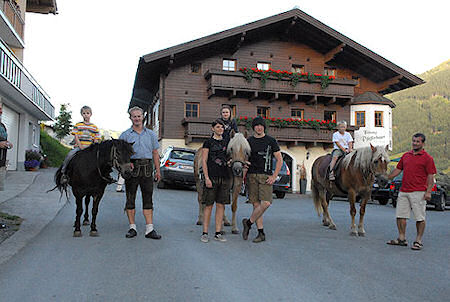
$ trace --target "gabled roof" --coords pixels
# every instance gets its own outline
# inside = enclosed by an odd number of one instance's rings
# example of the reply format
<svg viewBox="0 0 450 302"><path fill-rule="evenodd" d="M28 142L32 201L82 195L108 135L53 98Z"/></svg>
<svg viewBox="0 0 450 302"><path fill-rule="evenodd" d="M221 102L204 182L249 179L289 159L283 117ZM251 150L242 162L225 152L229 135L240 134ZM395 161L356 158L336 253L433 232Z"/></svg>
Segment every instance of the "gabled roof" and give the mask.
<svg viewBox="0 0 450 302"><path fill-rule="evenodd" d="M187 63L194 58L226 52L233 54L239 46L252 43L266 39L271 35L287 41L294 41L305 44L323 54L332 54L327 62L328 64L348 68L368 78L377 83L383 82L395 78L391 85L380 93L384 94L397 91L424 83L421 79L375 53L298 9L292 10L214 34L142 56L139 63L135 84L135 90L144 87L146 82L154 80L156 75L166 71L171 64L178 64Z"/></svg>
<svg viewBox="0 0 450 302"><path fill-rule="evenodd" d="M396 107L395 103L391 100L376 93L372 92L366 92L354 98L353 101L352 105L363 104L377 104L388 105L392 108Z"/></svg>

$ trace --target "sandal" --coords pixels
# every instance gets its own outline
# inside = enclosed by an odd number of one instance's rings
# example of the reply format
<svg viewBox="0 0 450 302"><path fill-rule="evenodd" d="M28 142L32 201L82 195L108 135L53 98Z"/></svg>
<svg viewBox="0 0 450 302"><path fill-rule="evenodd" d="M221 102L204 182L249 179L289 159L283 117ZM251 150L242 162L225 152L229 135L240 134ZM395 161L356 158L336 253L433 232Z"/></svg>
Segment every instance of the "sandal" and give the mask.
<svg viewBox="0 0 450 302"><path fill-rule="evenodd" d="M388 241L387 244L390 245L403 246L407 246L408 244L406 239L404 240L400 240L398 237L397 239Z"/></svg>
<svg viewBox="0 0 450 302"><path fill-rule="evenodd" d="M423 244L416 241L415 240L411 248L412 250L416 250L418 251L422 249L423 248Z"/></svg>

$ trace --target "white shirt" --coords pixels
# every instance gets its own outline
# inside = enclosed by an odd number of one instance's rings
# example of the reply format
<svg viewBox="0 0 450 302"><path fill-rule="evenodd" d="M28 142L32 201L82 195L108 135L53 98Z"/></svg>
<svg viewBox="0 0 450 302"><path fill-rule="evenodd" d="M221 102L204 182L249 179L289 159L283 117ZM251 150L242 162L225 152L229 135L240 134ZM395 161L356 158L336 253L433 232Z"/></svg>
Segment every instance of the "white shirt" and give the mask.
<svg viewBox="0 0 450 302"><path fill-rule="evenodd" d="M337 146L336 142L338 142L344 149L348 149L349 147L349 143L352 142L353 142L353 138L351 137L350 133L346 132L342 135L337 130L333 135L332 140L334 144L334 149L341 149Z"/></svg>

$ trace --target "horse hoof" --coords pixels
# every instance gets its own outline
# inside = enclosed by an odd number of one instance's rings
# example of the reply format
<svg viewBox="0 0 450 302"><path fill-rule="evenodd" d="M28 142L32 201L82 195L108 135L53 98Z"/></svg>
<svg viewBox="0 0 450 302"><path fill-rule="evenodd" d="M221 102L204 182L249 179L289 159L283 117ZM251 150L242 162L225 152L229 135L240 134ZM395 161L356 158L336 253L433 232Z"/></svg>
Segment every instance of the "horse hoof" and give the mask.
<svg viewBox="0 0 450 302"><path fill-rule="evenodd" d="M231 226L231 223L227 221L225 223L224 221L224 226Z"/></svg>
<svg viewBox="0 0 450 302"><path fill-rule="evenodd" d="M198 221L197 220L196 225L203 225L203 222L202 221Z"/></svg>
<svg viewBox="0 0 450 302"><path fill-rule="evenodd" d="M358 235L361 237L365 237L365 232L358 232Z"/></svg>
<svg viewBox="0 0 450 302"><path fill-rule="evenodd" d="M356 236L359 234L356 232L350 232L350 235L352 236Z"/></svg>
<svg viewBox="0 0 450 302"><path fill-rule="evenodd" d="M89 225L90 224L89 220L84 220L83 223L83 225Z"/></svg>
<svg viewBox="0 0 450 302"><path fill-rule="evenodd" d="M90 231L90 234L88 234L92 237L98 237L99 235L97 231Z"/></svg>
<svg viewBox="0 0 450 302"><path fill-rule="evenodd" d="M82 237L82 235L81 231L74 231L73 236L74 237Z"/></svg>
<svg viewBox="0 0 450 302"><path fill-rule="evenodd" d="M239 234L239 230L232 230L232 234Z"/></svg>
<svg viewBox="0 0 450 302"><path fill-rule="evenodd" d="M328 226L326 227L330 226L330 223L327 222L323 222L323 226Z"/></svg>
<svg viewBox="0 0 450 302"><path fill-rule="evenodd" d="M337 230L336 226L334 225L329 225L329 229L333 230Z"/></svg>

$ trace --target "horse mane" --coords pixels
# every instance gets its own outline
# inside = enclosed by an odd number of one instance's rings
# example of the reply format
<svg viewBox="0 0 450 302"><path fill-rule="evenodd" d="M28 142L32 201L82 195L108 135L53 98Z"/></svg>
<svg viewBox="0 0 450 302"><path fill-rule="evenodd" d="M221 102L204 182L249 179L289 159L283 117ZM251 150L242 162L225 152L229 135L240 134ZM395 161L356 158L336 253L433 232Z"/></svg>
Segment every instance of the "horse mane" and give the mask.
<svg viewBox="0 0 450 302"><path fill-rule="evenodd" d="M242 133L236 133L233 138L232 137L227 147L227 153L230 153L232 149L239 150L236 148L242 147L244 152L249 156L250 156L251 150L251 148L247 140Z"/></svg>
<svg viewBox="0 0 450 302"><path fill-rule="evenodd" d="M369 173L371 169L372 162L378 159L383 159L386 163L390 161L389 157L385 148L381 146L376 146L374 153L369 145L368 147L364 147L353 150L352 152L346 155L342 162L345 168L348 168L353 158L354 160L353 167L360 169L364 173Z"/></svg>

